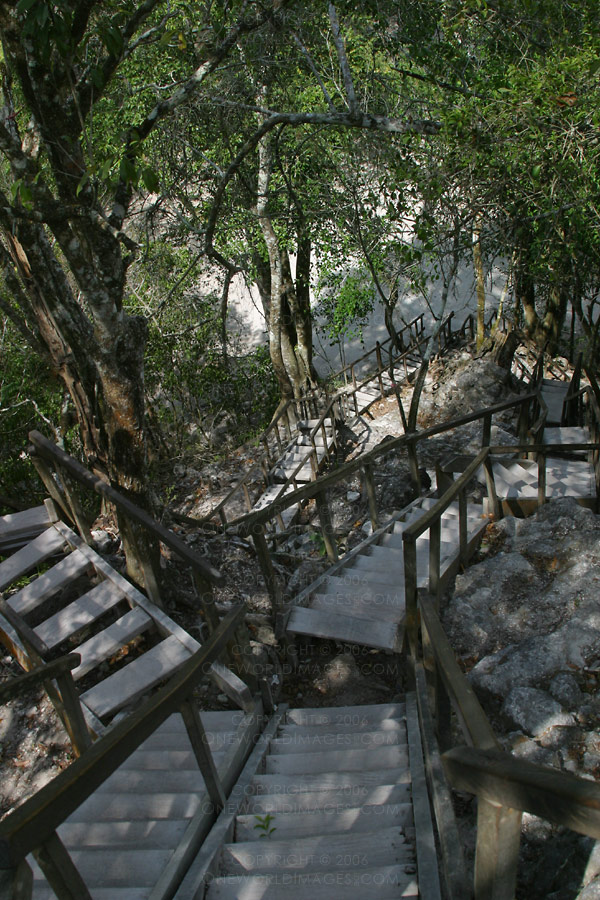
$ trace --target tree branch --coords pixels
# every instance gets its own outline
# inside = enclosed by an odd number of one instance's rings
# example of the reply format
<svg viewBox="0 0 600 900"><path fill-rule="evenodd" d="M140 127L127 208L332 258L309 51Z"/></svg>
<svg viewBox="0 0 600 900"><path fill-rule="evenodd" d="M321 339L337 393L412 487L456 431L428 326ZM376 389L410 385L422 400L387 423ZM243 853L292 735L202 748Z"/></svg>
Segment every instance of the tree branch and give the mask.
<svg viewBox="0 0 600 900"><path fill-rule="evenodd" d="M359 115L360 111L355 91L352 77L340 28L334 3L329 1L328 7L329 17L333 36L344 83L348 107L350 111L353 115Z"/></svg>

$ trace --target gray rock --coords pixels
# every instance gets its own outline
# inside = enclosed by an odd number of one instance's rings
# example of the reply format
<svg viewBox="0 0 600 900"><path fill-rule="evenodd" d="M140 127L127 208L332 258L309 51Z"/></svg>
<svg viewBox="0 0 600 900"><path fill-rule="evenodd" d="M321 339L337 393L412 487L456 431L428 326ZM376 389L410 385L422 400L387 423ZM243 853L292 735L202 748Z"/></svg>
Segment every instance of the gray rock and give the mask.
<svg viewBox="0 0 600 900"><path fill-rule="evenodd" d="M569 714L564 712L560 704L545 692L534 688L518 686L511 689L502 707L502 714L514 725L530 736L537 736L556 726L575 725L575 719Z"/></svg>
<svg viewBox="0 0 600 900"><path fill-rule="evenodd" d="M346 497L349 502L355 502L359 500L360 500L361 495L359 491L354 491L350 490L349 492L348 490Z"/></svg>
<svg viewBox="0 0 600 900"><path fill-rule="evenodd" d="M549 693L560 703L567 709L575 710L580 706L583 696L576 679L571 672L559 672L554 676L549 685Z"/></svg>

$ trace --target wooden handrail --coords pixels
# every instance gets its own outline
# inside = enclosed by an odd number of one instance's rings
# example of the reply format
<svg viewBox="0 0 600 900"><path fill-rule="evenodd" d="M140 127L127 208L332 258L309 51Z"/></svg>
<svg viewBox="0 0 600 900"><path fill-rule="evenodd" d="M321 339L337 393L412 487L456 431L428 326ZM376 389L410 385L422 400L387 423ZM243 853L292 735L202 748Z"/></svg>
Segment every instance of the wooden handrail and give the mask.
<svg viewBox="0 0 600 900"><path fill-rule="evenodd" d="M0 683L0 704L4 704L16 698L22 693L27 691L76 668L81 663L81 656L77 653L70 653L30 671L4 682Z"/></svg>
<svg viewBox="0 0 600 900"><path fill-rule="evenodd" d="M489 749L484 750L471 747L456 747L443 754L442 759L449 777L455 789L475 794L497 804L533 814L554 823L595 838L600 839L600 785L572 774L514 757L504 751Z"/></svg>
<svg viewBox="0 0 600 900"><path fill-rule="evenodd" d="M312 482L287 494L263 509L247 515L237 520L235 524L240 535L250 535L254 527L262 525L292 505L311 499L321 490L326 490L364 466L381 456L407 446L409 442L419 442L478 420L487 415L493 415L504 410L527 403L537 396L537 391L512 398L485 409L475 411L421 431L403 435L387 440L361 456L342 465L335 470L319 478L318 484Z"/></svg>
<svg viewBox="0 0 600 900"><path fill-rule="evenodd" d="M63 469L73 478L88 489L100 495L121 509L132 520L145 528L164 544L176 553L197 572L200 576L213 585L220 586L226 582L224 576L195 552L176 535L156 521L147 513L100 478L95 476L82 465L34 429L28 434L32 445L30 452Z"/></svg>
<svg viewBox="0 0 600 900"><path fill-rule="evenodd" d="M50 839L60 824L70 815L176 710L187 700L196 685L209 669L242 623L245 615L245 608L240 606L230 612L211 636L189 659L166 685L136 711L113 727L109 732L94 743L91 748L33 796L0 821L0 869L10 869L36 848Z"/></svg>

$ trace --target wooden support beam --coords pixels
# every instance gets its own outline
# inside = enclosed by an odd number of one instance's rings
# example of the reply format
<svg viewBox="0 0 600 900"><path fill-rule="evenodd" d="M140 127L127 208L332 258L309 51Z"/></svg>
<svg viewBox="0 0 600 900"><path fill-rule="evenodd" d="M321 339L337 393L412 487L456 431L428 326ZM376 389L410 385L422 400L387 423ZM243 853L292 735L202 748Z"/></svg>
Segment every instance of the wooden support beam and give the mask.
<svg viewBox="0 0 600 900"><path fill-rule="evenodd" d="M332 519L326 491L324 490L316 493L316 503L324 542L329 559L335 562L339 560L335 539Z"/></svg>
<svg viewBox="0 0 600 900"><path fill-rule="evenodd" d="M362 470L368 500L370 520L374 531L378 530L380 525L373 472L373 466L367 463Z"/></svg>
<svg viewBox="0 0 600 900"><path fill-rule="evenodd" d="M267 589L272 604L273 612L275 616L283 610L283 599L281 590L275 570L273 566L267 542L265 536L264 526L256 524L252 530L252 539L256 552L259 564Z"/></svg>
<svg viewBox="0 0 600 900"><path fill-rule="evenodd" d="M476 900L514 900L519 852L522 812L493 804L479 797L478 802L476 855L475 860L474 893Z"/></svg>
<svg viewBox="0 0 600 900"><path fill-rule="evenodd" d="M28 862L24 859L18 865L13 868L0 870L0 900L31 900L33 888L33 872Z"/></svg>
<svg viewBox="0 0 600 900"><path fill-rule="evenodd" d="M192 702L185 700L179 707L197 763L204 780L208 794L214 809L215 816L224 808L226 800L223 788L200 716L197 706Z"/></svg>
<svg viewBox="0 0 600 900"><path fill-rule="evenodd" d="M33 854L58 900L93 900L80 874L58 835L55 833L39 847L33 850Z"/></svg>

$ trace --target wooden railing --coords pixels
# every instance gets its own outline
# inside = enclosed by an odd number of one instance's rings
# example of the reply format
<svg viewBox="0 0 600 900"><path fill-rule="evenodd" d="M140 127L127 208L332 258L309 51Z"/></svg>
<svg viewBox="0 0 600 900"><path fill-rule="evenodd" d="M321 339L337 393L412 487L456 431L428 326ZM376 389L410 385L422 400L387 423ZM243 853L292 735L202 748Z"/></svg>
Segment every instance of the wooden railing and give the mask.
<svg viewBox="0 0 600 900"><path fill-rule="evenodd" d="M225 788L219 776L196 705L192 700L192 693L244 621L245 609L239 606L225 618L214 633L158 693L97 741L81 756L48 784L0 821L0 897L4 900L31 900L32 872L25 858L32 853L59 900L91 900L90 893L57 833L57 828L174 712L179 711L183 718L197 762L205 783L214 819L225 804ZM201 833L188 841L180 870L184 871L194 857L202 837Z"/></svg>
<svg viewBox="0 0 600 900"><path fill-rule="evenodd" d="M433 597L420 594L418 605L420 641L413 646L412 666L418 700L423 741L427 754L434 808L438 815L447 895L450 900L462 900L474 896L475 900L514 900L522 813L527 812L598 839L600 835L600 786L574 775L515 758L502 750L471 686L461 671L437 614ZM447 779L455 790L478 795L475 867L472 884L467 880L460 844L447 813L448 799L444 782L436 773L437 747L442 751L441 760ZM455 712L466 745L452 746L451 709Z"/></svg>
<svg viewBox="0 0 600 900"><path fill-rule="evenodd" d="M423 337L424 329L422 314L402 329L401 334L408 333L413 340L407 349L395 355L389 346L389 359L384 362L382 352L390 340L378 344L354 362L337 372L328 379L324 395L315 389L299 400L288 400L258 440L263 452L261 460L248 471L207 515L197 518L175 516L182 521L202 527L214 527L218 521L224 529L237 524L240 518L239 507L241 502L249 513L256 501L272 483L269 473L281 459L298 432L298 421L318 418L308 435L311 446L277 493L277 499L291 488L298 488L298 474L308 463L311 467L313 479L317 477L320 466L315 437L320 432L323 436L327 460L330 456L326 432L327 422L334 428L333 443L335 447L335 424L360 414L357 393L374 380L378 378L381 398L388 394L381 378L381 374L403 365L408 376L408 360L415 352L422 354L431 337ZM441 324L436 340L439 352L443 354L453 339L452 312ZM378 366L359 381L357 375L358 367L373 356ZM335 385L343 376L347 384L331 393L327 393L327 385ZM233 514L227 509L233 505Z"/></svg>
<svg viewBox="0 0 600 900"><path fill-rule="evenodd" d="M401 349L397 350L394 357L394 347L391 337L382 342L377 342L375 346L358 358L345 366L328 377L328 383L335 387L343 379L346 385L350 384L357 385L360 380L364 380L365 374L370 372L368 381L379 371L386 367L382 361L382 352L385 348L390 358L400 359L412 348L419 344L424 336L425 329L424 320L424 314L420 314L398 332L401 344ZM376 362L371 370L367 361ZM362 376L358 370L362 370Z"/></svg>
<svg viewBox="0 0 600 900"><path fill-rule="evenodd" d="M262 573L271 599L276 616L285 613L283 596L270 555L265 533L268 523L291 506L315 500L320 521L322 534L328 556L334 563L337 559L337 551L328 496L328 491L339 483L359 473L365 486L369 505L369 513L374 530L379 526L379 517L373 473L375 463L381 458L393 453L406 453L415 495L421 494L418 452L418 445L430 438L478 421L482 422L482 446L489 445L493 416L514 408L518 412L526 434L530 415L529 408L537 404L538 396L535 392L516 397L418 432L408 433L383 442L372 450L338 467L334 470L292 491L284 493L286 486L282 485L277 499L267 507L250 513L238 520L235 527L236 533L243 537L250 537L254 543ZM518 448L511 448L512 453Z"/></svg>
<svg viewBox="0 0 600 900"><path fill-rule="evenodd" d="M31 457L45 486L52 498L76 525L83 539L88 543L92 543L89 527L72 482L80 484L84 489L98 494L118 509L120 514L130 525L128 532L134 540L137 530L143 529L175 553L190 567L197 594L210 629L218 625L219 619L213 602L213 587L223 585L225 580L222 574L196 553L174 533L166 528L104 481L90 472L82 465L38 432L33 430L29 435ZM157 606L163 607L159 589L152 566L142 550L140 541L138 545L140 562L143 569L146 593Z"/></svg>

